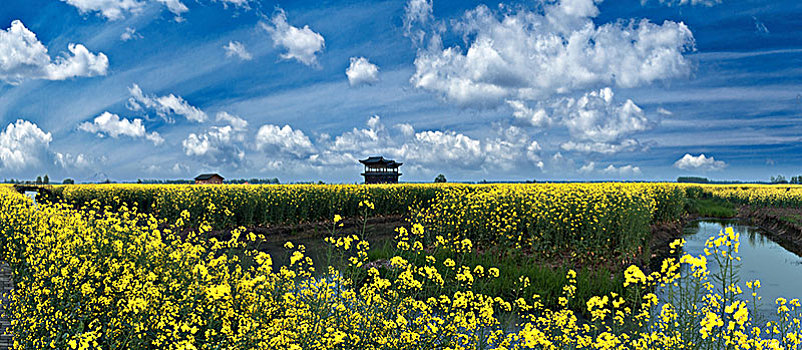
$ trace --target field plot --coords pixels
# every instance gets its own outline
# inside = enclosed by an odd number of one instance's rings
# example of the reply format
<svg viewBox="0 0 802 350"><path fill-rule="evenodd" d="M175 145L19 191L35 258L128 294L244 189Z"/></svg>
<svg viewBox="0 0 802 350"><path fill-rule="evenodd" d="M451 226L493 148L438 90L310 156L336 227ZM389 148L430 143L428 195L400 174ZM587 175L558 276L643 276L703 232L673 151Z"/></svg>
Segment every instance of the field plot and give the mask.
<svg viewBox="0 0 802 350"><path fill-rule="evenodd" d="M193 349L483 349L566 349L593 348L650 349L799 348L802 330L799 299L759 300L760 281L741 281L738 277L740 234L727 228L700 244L704 253L694 256L681 253L683 223L693 216L728 209L736 214L780 206L790 218L799 207L802 188L783 186L696 186L672 184L598 184L324 186L320 185L260 186L177 186L111 185L57 187L47 195L39 196L37 205L8 187L0 187L0 258L11 266L15 289L5 308L11 312L14 348ZM775 304L779 317L764 319L754 311L759 303Z"/></svg>

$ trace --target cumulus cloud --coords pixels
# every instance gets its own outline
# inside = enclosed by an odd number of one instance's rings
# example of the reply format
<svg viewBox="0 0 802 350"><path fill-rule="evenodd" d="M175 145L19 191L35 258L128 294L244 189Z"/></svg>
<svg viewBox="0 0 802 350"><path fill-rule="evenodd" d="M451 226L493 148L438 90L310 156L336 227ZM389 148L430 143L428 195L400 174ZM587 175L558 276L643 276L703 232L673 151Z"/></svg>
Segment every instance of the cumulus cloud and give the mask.
<svg viewBox="0 0 802 350"><path fill-rule="evenodd" d="M270 35L275 47L283 47L287 51L279 55L284 59L294 59L308 66L318 66L316 54L324 49L325 45L325 41L322 35L311 30L307 24L302 28L294 27L287 22L286 14L283 9L278 9L272 18L270 23L259 23Z"/></svg>
<svg viewBox="0 0 802 350"><path fill-rule="evenodd" d="M258 131L255 140L255 146L257 150L275 152L289 153L299 158L303 158L310 155L314 152L314 148L310 139L300 130L294 130L288 125L281 127L276 125L266 124L261 127Z"/></svg>
<svg viewBox="0 0 802 350"><path fill-rule="evenodd" d="M135 14L142 11L149 1L161 4L167 7L169 11L178 16L188 11L188 8L179 0L61 0L61 1L73 6L82 14L93 13L97 13L109 20L118 20L123 18L130 13Z"/></svg>
<svg viewBox="0 0 802 350"><path fill-rule="evenodd" d="M98 136L103 137L107 135L113 138L117 138L121 135L133 138L145 138L157 145L163 144L164 140L157 132L147 133L141 119L133 119L133 121L124 118L120 118L118 115L107 112L105 112L98 116L91 122L85 122L79 125L80 130L92 133L96 133Z"/></svg>
<svg viewBox="0 0 802 350"><path fill-rule="evenodd" d="M535 140L530 140L520 128L513 126L497 130L497 135L481 139L451 130L430 130L416 131L410 124L397 124L390 128L385 127L379 116L374 116L367 120L365 128L356 128L331 138L327 136L318 140L315 153L307 158L314 163L328 165L340 165L353 164L355 160L370 155L380 154L404 160L407 165L419 168L449 166L469 170L492 169L507 169L512 166L520 165L520 159L524 159L539 167L543 166L540 154L540 146Z"/></svg>
<svg viewBox="0 0 802 350"><path fill-rule="evenodd" d="M378 149L384 147L388 147L393 141L381 121L379 116L374 115L368 120L367 124L368 128L359 129L354 127L353 130L343 133L335 137L333 144L331 146L331 150L339 152L356 152L363 151L367 149ZM415 133L410 124L407 132Z"/></svg>
<svg viewBox="0 0 802 350"><path fill-rule="evenodd" d="M369 62L367 58L361 57L350 57L350 66L347 68L346 73L350 86L356 86L364 84L372 84L378 82L378 66Z"/></svg>
<svg viewBox="0 0 802 350"><path fill-rule="evenodd" d="M527 147L526 152L527 159L534 163L536 166L542 170L544 169L544 163L540 153L542 149L538 142L533 140Z"/></svg>
<svg viewBox="0 0 802 350"><path fill-rule="evenodd" d="M690 75L691 64L682 54L694 47L694 36L685 24L668 21L658 24L645 20L617 21L596 26L594 19L599 14L594 0L564 0L558 3L545 5L540 13L524 10L497 13L482 5L468 12L451 26L454 32L470 39L465 50L456 46L443 48L438 39L426 49L419 51L415 60L415 72L410 81L415 87L432 92L462 107L495 107L507 100L534 101L556 95L603 86L634 87L658 81Z"/></svg>
<svg viewBox="0 0 802 350"><path fill-rule="evenodd" d="M236 131L244 131L247 129L248 123L247 121L237 116L228 113L224 111L220 112L216 115L216 121L220 122L224 122L231 126Z"/></svg>
<svg viewBox="0 0 802 350"><path fill-rule="evenodd" d="M655 123L646 117L645 112L631 100L626 100L623 104L619 104L614 101L614 94L610 88L605 88L600 90L587 93L577 99L565 98L558 109L564 115L562 123L567 127L572 140L563 144L562 148L566 150L573 150L590 152L611 153L637 146L638 141L626 138L630 134L651 129Z"/></svg>
<svg viewBox="0 0 802 350"><path fill-rule="evenodd" d="M481 142L466 135L452 131L437 131L424 131L416 133L414 139L404 145L403 152L407 160L418 162L429 165L434 164L448 164L453 165L457 164L461 167L473 167L481 165L485 156Z"/></svg>
<svg viewBox="0 0 802 350"><path fill-rule="evenodd" d="M641 174L641 171L639 167L630 165L626 165L618 167L616 167L611 164L601 172L605 174L624 176Z"/></svg>
<svg viewBox="0 0 802 350"><path fill-rule="evenodd" d="M238 168L247 164L245 151L248 147L245 145L248 128L248 122L240 117L223 111L217 113L215 120L223 125L214 126L207 128L204 132L190 133L182 143L183 149L185 154L211 166L227 166Z"/></svg>
<svg viewBox="0 0 802 350"><path fill-rule="evenodd" d="M247 51L246 47L238 41L230 41L227 45L223 47L226 52L226 57L236 57L242 60L248 61L254 59L251 53Z"/></svg>
<svg viewBox="0 0 802 350"><path fill-rule="evenodd" d="M245 153L240 144L240 136L231 125L221 126L216 126L210 127L206 132L200 133L190 133L186 139L182 141L183 150L187 156L194 157L209 165L218 166L229 166L237 168L243 165L245 161Z"/></svg>
<svg viewBox="0 0 802 350"><path fill-rule="evenodd" d="M582 166L578 171L579 173L584 174L588 174L593 173L596 169L596 163L592 161Z"/></svg>
<svg viewBox="0 0 802 350"><path fill-rule="evenodd" d="M533 109L526 106L523 101L513 100L506 100L507 104L513 109L513 116L519 121L527 125L535 127L544 127L549 125L551 121L547 112L542 108Z"/></svg>
<svg viewBox="0 0 802 350"><path fill-rule="evenodd" d="M599 142L606 142L617 141L624 135L649 129L651 123L642 110L629 99L621 105L616 104L613 99L614 95L610 88L605 88L600 90L587 93L580 98L575 100L570 98L564 100L565 105L563 109L565 115L564 122L572 136L577 139Z"/></svg>
<svg viewBox="0 0 802 350"><path fill-rule="evenodd" d="M698 156L693 156L690 154L686 154L674 163L674 167L684 170L718 171L723 169L728 165L723 161L715 160L714 157L706 157L703 153Z"/></svg>
<svg viewBox="0 0 802 350"><path fill-rule="evenodd" d="M88 168L91 163L85 154L79 154L75 155L68 153L55 153L54 164L66 169L75 168L79 169Z"/></svg>
<svg viewBox="0 0 802 350"><path fill-rule="evenodd" d="M586 174L599 173L608 175L625 176L638 175L642 173L640 168L638 166L628 165L617 167L611 164L605 168L601 169L597 169L597 165L595 161L591 161L578 169L578 173L582 174Z"/></svg>
<svg viewBox="0 0 802 350"><path fill-rule="evenodd" d="M51 60L48 50L37 38L21 21L15 19L7 30L0 30L0 79L11 84L17 84L27 79L63 80L76 77L89 77L101 75L106 75L109 63L106 55L102 53L94 54L81 44L68 44L68 52Z"/></svg>
<svg viewBox="0 0 802 350"><path fill-rule="evenodd" d="M41 160L47 157L49 145L53 139L51 134L43 131L34 123L20 119L14 123L10 123L0 134L0 165L2 169L11 170L18 170L41 165Z"/></svg>
<svg viewBox="0 0 802 350"><path fill-rule="evenodd" d="M169 122L174 121L168 116L172 114L183 116L189 120L200 123L206 121L208 117L207 114L198 108L191 105L181 97L171 94L164 96L146 95L137 84L133 84L129 89L131 96L128 101L128 108L135 111L139 111L145 108L152 109L156 111L158 115L164 118Z"/></svg>
<svg viewBox="0 0 802 350"><path fill-rule="evenodd" d="M75 7L83 14L94 12L98 12L103 16L110 20L115 20L124 18L125 14L129 12L138 12L147 4L143 1L133 0L60 0Z"/></svg>

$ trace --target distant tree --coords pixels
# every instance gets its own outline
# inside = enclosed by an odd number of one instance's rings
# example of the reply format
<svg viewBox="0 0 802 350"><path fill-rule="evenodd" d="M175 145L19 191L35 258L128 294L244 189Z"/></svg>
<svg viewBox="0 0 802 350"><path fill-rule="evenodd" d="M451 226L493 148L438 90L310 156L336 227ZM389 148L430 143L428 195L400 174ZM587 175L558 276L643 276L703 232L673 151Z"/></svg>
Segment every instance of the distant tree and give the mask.
<svg viewBox="0 0 802 350"><path fill-rule="evenodd" d="M708 179L703 177L683 176L684 177L679 177L677 178L677 182L682 183L708 183L711 181Z"/></svg>
<svg viewBox="0 0 802 350"><path fill-rule="evenodd" d="M447 181L446 177L442 174L439 174L434 180L435 183L443 183L447 182Z"/></svg>
<svg viewBox="0 0 802 350"><path fill-rule="evenodd" d="M49 181L49 176L46 174L43 179L43 184L49 184L50 180Z"/></svg>
<svg viewBox="0 0 802 350"><path fill-rule="evenodd" d="M798 176L795 176L791 178L790 183L793 184L802 184L802 175Z"/></svg>
<svg viewBox="0 0 802 350"><path fill-rule="evenodd" d="M771 183L778 184L787 184L788 182L786 178L782 175L779 175L775 177L773 175L771 178Z"/></svg>
<svg viewBox="0 0 802 350"><path fill-rule="evenodd" d="M63 184L67 185L71 185L75 183L73 179L69 178L65 179L64 179L62 183Z"/></svg>
<svg viewBox="0 0 802 350"><path fill-rule="evenodd" d="M111 180L107 178L103 183L106 184L110 184L111 182Z"/></svg>
<svg viewBox="0 0 802 350"><path fill-rule="evenodd" d="M42 184L43 181L41 176L37 176L35 183L36 184Z"/></svg>
<svg viewBox="0 0 802 350"><path fill-rule="evenodd" d="M137 179L137 184L141 184L144 182L140 179Z"/></svg>

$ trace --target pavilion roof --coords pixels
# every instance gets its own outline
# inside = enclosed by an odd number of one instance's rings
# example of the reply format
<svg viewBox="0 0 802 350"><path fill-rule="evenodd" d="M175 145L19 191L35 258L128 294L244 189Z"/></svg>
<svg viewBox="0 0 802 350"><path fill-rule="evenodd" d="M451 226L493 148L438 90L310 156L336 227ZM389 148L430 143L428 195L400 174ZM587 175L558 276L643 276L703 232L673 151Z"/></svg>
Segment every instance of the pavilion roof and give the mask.
<svg viewBox="0 0 802 350"><path fill-rule="evenodd" d="M380 166L390 168L395 168L399 167L404 163L397 162L390 159L386 159L382 156L372 156L363 160L358 160L363 164L367 166Z"/></svg>

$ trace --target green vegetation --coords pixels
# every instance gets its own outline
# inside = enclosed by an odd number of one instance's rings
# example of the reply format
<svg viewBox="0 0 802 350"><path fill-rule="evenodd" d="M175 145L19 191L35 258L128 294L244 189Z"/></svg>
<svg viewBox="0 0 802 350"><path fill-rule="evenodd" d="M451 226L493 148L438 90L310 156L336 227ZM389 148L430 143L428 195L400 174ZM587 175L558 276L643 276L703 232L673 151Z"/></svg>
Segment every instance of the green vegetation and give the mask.
<svg viewBox="0 0 802 350"><path fill-rule="evenodd" d="M682 183L708 183L711 181L707 178L701 177L686 176L682 176L684 177L679 177L677 178L677 182Z"/></svg>
<svg viewBox="0 0 802 350"><path fill-rule="evenodd" d="M723 200L719 199L714 199L689 199L686 208L689 214L696 215L700 217L723 218L731 218L737 216L737 210L734 205Z"/></svg>
<svg viewBox="0 0 802 350"><path fill-rule="evenodd" d="M493 266L500 271L498 278L488 279L477 278L472 285L474 291L511 300L522 298L531 301L536 294L545 306L555 308L559 307L558 298L563 295L563 288L568 282L566 276L569 269L574 269L577 274L577 297L569 302L568 308L583 313L586 308L583 302L595 295L615 293L623 295L625 291L622 285L624 280L621 272L605 266L575 266L571 264L563 264L547 263L535 256L524 254L512 249L494 249L489 251L479 251L472 253L455 255L449 250L439 250L432 254L439 263L453 257L456 266L470 266L476 275L488 275L488 269ZM388 261L393 257L403 253L398 250L393 242L388 241L376 248L371 249L368 254L369 261ZM423 298L444 294L451 295L463 288L451 278L451 282L437 288L424 290ZM437 270L447 281L456 273L455 269L448 267L441 263L436 265ZM421 254L410 258L410 263L416 266L426 266L425 255ZM477 265L483 270L482 274L477 273ZM379 270L393 269L388 266Z"/></svg>

